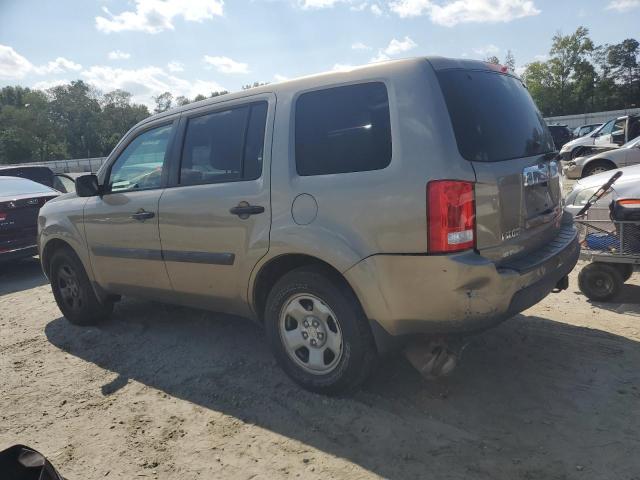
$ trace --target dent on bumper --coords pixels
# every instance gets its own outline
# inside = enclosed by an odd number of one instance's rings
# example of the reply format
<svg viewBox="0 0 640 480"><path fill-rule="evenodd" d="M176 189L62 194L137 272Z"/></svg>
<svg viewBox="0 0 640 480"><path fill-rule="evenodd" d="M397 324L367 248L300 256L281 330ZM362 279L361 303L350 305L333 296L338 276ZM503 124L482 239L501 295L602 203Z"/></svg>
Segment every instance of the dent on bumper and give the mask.
<svg viewBox="0 0 640 480"><path fill-rule="evenodd" d="M579 251L577 236L573 235L552 255L541 258L540 262L525 270L515 266L499 268L492 262L473 252L450 256L402 255L375 255L363 260L346 272L345 276L356 292L369 319L380 325L385 332L394 336L422 333L448 333L479 330L506 319L537 303L553 289L558 281L570 272L578 261Z"/></svg>

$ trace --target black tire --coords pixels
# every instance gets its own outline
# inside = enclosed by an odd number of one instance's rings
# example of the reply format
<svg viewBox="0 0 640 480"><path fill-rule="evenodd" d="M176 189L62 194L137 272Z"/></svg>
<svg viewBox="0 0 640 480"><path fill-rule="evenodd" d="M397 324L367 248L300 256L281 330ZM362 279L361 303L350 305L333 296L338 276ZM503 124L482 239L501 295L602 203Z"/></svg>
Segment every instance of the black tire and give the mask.
<svg viewBox="0 0 640 480"><path fill-rule="evenodd" d="M309 266L296 269L284 275L274 286L268 295L265 312L265 324L266 334L274 354L281 368L297 383L308 390L327 395L342 395L356 390L369 375L377 355L376 349L369 323L355 295L344 281L331 271L321 266ZM341 353L332 369L326 373L310 373L299 363L304 363L302 358L299 362L293 359L293 354L303 357L305 347L309 358L311 346L303 346L289 354L281 332L281 313L285 317L283 323L293 318L284 315L284 308L297 298L306 296L316 297L321 303L335 314L335 323L341 334Z"/></svg>
<svg viewBox="0 0 640 480"><path fill-rule="evenodd" d="M616 297L622 288L624 281L620 270L613 265L604 263L591 263L581 270L578 278L580 290L591 300L595 301L604 302L610 301Z"/></svg>
<svg viewBox="0 0 640 480"><path fill-rule="evenodd" d="M619 271L621 275L624 282L625 282L630 279L630 278L634 272L634 266L633 264L629 264L617 263L619 264L615 264L615 266Z"/></svg>
<svg viewBox="0 0 640 480"><path fill-rule="evenodd" d="M599 173L615 169L615 166L611 163L607 161L599 161L599 160L588 164L583 171L582 178L587 177Z"/></svg>
<svg viewBox="0 0 640 480"><path fill-rule="evenodd" d="M113 301L101 302L96 295L89 280L81 261L71 249L64 248L55 252L51 258L50 277L52 291L59 308L67 320L72 324L85 326L97 324L109 318L113 309Z"/></svg>

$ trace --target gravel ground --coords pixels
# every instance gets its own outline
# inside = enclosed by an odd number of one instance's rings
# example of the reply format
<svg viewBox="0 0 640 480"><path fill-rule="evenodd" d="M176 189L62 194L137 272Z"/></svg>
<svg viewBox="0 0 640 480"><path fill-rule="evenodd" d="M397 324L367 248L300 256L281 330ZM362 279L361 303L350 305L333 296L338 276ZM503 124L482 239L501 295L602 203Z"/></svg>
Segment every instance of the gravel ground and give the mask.
<svg viewBox="0 0 640 480"><path fill-rule="evenodd" d="M568 291L550 296L537 306L490 331L471 339L458 369L450 377L427 383L401 357L387 358L361 392L348 399L330 399L298 389L275 365L259 328L240 318L126 299L117 306L112 321L98 328L78 328L63 319L35 260L0 267L0 450L16 442L31 445L49 457L68 480L115 478L220 478L243 479L335 478L538 479L640 479L640 275L635 273L617 304L591 304L578 292L575 273Z"/></svg>

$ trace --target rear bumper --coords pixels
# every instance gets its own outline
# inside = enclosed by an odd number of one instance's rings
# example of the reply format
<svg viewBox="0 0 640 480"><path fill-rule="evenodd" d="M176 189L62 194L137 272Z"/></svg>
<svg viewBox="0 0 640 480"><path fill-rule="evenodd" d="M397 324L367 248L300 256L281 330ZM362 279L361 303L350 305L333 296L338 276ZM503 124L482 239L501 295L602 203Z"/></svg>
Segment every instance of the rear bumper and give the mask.
<svg viewBox="0 0 640 480"><path fill-rule="evenodd" d="M38 254L38 249L36 244L31 246L23 247L3 252L0 252L0 262L8 261L13 260L30 257L34 256Z"/></svg>
<svg viewBox="0 0 640 480"><path fill-rule="evenodd" d="M556 238L546 246L522 259L498 266L475 252L442 256L412 255L375 255L363 260L346 272L345 276L356 292L368 317L375 326L374 332L397 336L416 334L444 334L482 330L502 321L536 304L552 291L556 284L574 268L579 256L579 245L576 231L571 223L566 223Z"/></svg>

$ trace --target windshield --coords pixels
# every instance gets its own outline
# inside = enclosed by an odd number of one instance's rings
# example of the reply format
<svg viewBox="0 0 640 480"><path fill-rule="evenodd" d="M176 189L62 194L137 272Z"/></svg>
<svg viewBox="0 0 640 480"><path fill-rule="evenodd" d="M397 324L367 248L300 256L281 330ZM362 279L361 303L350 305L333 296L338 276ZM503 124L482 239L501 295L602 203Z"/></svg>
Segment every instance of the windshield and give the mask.
<svg viewBox="0 0 640 480"><path fill-rule="evenodd" d="M520 80L514 77L493 72L455 69L440 71L437 75L449 111L459 150L462 156L470 161L493 162L544 154L555 150L554 143L547 127L529 93Z"/></svg>
<svg viewBox="0 0 640 480"><path fill-rule="evenodd" d="M0 177L0 196L5 197L27 194L50 193L58 193L44 185L25 179L14 177Z"/></svg>

